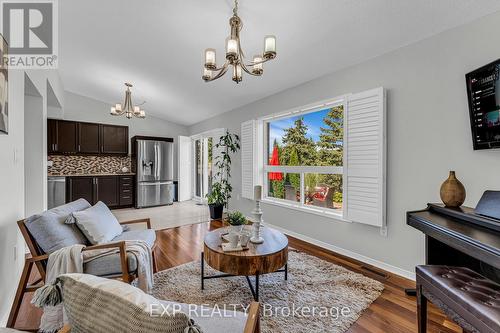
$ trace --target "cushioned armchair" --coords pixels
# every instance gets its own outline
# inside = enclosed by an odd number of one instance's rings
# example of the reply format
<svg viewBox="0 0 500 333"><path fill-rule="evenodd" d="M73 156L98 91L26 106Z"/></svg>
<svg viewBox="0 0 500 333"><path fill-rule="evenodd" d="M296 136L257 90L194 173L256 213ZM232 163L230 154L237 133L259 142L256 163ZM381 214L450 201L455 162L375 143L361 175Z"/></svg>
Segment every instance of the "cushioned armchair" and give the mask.
<svg viewBox="0 0 500 333"><path fill-rule="evenodd" d="M28 292L32 292L45 284L47 262L49 254L64 247L79 244L87 245L82 251L115 248L119 251L97 258L84 264L83 269L84 273L109 278L120 279L128 283L134 280L137 275L138 262L136 256L126 251L126 240L141 240L146 242L152 250L153 266L153 271L156 272L155 245L156 236L154 230L152 230L149 218L130 221L120 222L121 225L144 224L146 229L124 231L110 242L104 244L92 245L75 224L69 224L65 223L72 213L86 209L91 206L85 199L78 200L19 221L17 223L31 253L31 257L26 258L22 274L8 320L7 327L14 327L24 294ZM40 276L38 280L30 284L28 282L33 266L37 267Z"/></svg>

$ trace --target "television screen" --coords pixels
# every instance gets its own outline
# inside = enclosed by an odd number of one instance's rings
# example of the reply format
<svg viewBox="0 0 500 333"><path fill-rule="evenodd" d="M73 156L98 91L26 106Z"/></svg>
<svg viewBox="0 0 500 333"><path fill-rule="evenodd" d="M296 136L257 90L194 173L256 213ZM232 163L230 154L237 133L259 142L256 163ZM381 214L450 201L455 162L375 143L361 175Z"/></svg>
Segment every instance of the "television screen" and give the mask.
<svg viewBox="0 0 500 333"><path fill-rule="evenodd" d="M472 132L474 149L481 149L500 148L500 79L499 75L500 71L500 59L496 61L480 68L466 75L470 117Z"/></svg>

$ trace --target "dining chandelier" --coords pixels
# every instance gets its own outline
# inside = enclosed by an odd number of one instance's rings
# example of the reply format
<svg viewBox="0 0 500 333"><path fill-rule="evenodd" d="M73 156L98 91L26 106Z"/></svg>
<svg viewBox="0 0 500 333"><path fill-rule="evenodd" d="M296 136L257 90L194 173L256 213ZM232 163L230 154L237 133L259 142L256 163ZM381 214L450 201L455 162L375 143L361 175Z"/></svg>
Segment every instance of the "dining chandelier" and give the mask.
<svg viewBox="0 0 500 333"><path fill-rule="evenodd" d="M119 116L124 115L130 120L133 116L139 118L145 118L145 111L138 106L133 106L131 95L131 90L132 84L128 83L125 83L126 89L125 96L125 100L123 106L119 103L112 107L110 114L115 116Z"/></svg>
<svg viewBox="0 0 500 333"><path fill-rule="evenodd" d="M212 48L205 49L205 61L202 79L206 82L215 80L223 76L229 69L232 65L232 80L237 83L242 82L242 73L243 71L251 75L260 76L263 74L263 63L276 58L276 37L271 35L265 36L264 41L264 51L262 55L255 55L252 62L245 64L245 57L241 45L239 34L243 26L242 21L237 14L238 10L238 0L235 0L233 11L233 15L229 21L231 29L231 34L226 40L226 48L225 61L222 67L217 67L216 60L216 50Z"/></svg>

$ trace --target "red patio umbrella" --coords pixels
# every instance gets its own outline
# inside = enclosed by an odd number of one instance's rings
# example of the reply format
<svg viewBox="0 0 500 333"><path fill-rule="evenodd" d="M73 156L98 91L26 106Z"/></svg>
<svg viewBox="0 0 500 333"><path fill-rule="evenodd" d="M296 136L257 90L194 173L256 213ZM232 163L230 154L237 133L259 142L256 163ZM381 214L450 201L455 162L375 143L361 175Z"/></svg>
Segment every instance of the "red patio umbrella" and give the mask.
<svg viewBox="0 0 500 333"><path fill-rule="evenodd" d="M275 145L273 149L272 156L269 162L269 165L280 165L279 162L279 158L278 147ZM271 172L268 174L269 180L282 180L283 178L283 174L280 172Z"/></svg>

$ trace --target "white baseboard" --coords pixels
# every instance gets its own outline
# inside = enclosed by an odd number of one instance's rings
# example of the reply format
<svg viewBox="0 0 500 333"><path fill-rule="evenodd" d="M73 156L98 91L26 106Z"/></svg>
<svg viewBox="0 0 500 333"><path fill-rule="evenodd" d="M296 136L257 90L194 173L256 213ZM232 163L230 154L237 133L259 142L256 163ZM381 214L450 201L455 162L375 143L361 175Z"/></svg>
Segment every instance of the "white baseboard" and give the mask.
<svg viewBox="0 0 500 333"><path fill-rule="evenodd" d="M384 270L389 272L414 281L416 280L415 272L408 271L392 265L383 262L336 246L292 231L267 223L264 225L268 225L275 229L279 230L285 234L309 243L320 247L340 254L348 257Z"/></svg>

